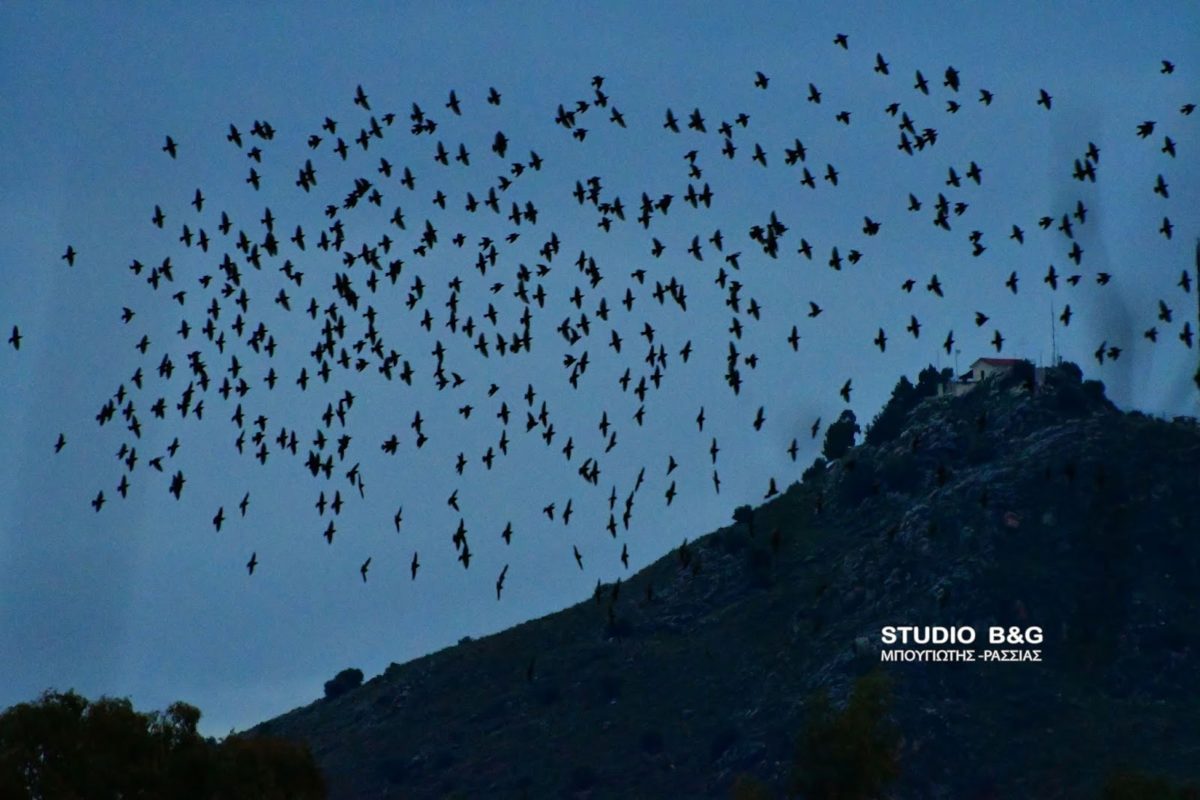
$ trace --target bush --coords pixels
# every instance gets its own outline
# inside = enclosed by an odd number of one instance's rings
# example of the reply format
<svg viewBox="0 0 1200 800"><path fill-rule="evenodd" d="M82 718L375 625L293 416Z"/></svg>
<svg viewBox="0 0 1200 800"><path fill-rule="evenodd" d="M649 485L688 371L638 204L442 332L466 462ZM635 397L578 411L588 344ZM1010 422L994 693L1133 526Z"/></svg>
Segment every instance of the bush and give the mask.
<svg viewBox="0 0 1200 800"><path fill-rule="evenodd" d="M865 440L867 444L876 445L897 439L902 432L909 413L923 400L937 395L939 387L954 378L954 372L948 368L939 371L930 364L918 374L918 381L915 387L906 376L902 376L893 390L890 399L872 421L866 432Z"/></svg>
<svg viewBox="0 0 1200 800"><path fill-rule="evenodd" d="M1090 401L1097 402L1102 402L1106 399L1105 386L1103 382L1099 380L1087 380L1082 383L1082 389L1084 394Z"/></svg>
<svg viewBox="0 0 1200 800"><path fill-rule="evenodd" d="M741 774L736 779L731 790L733 800L770 800L775 796L768 785L748 774Z"/></svg>
<svg viewBox="0 0 1200 800"><path fill-rule="evenodd" d="M1117 772L1110 774L1105 783L1101 795L1102 800L1194 800L1200 796L1200 788L1194 785L1180 786L1172 786L1170 782L1164 778L1136 772Z"/></svg>
<svg viewBox="0 0 1200 800"><path fill-rule="evenodd" d="M348 668L338 673L335 677L324 684L325 699L333 699L361 686L364 678L363 672L356 668Z"/></svg>
<svg viewBox="0 0 1200 800"><path fill-rule="evenodd" d="M856 435L861 431L853 411L847 409L842 411L837 421L829 425L827 429L822 451L822 455L829 461L839 460L854 444Z"/></svg>
<svg viewBox="0 0 1200 800"><path fill-rule="evenodd" d="M1002 376L998 384L999 389L1008 389L1016 387L1027 388L1031 390L1034 386L1036 373L1033 363L1025 359L1021 359L1009 369L1007 373Z"/></svg>
<svg viewBox="0 0 1200 800"><path fill-rule="evenodd" d="M187 703L175 703L164 712L136 712L128 699L101 698L93 703L74 693L45 692L37 702L17 704L0 715L0 797L16 800L50 797L170 797L182 800L220 797L293 798L324 798L324 784L309 751L304 746L265 737L230 737L218 743L197 733L200 711Z"/></svg>
<svg viewBox="0 0 1200 800"><path fill-rule="evenodd" d="M920 398L916 396L916 389L906 376L902 376L897 384L893 389L891 397L868 427L865 438L866 443L874 445L893 440L899 436L908 413Z"/></svg>
<svg viewBox="0 0 1200 800"><path fill-rule="evenodd" d="M823 457L817 457L812 464L803 472L802 477L803 483L808 484L814 481L820 481L825 474L828 462Z"/></svg>
<svg viewBox="0 0 1200 800"><path fill-rule="evenodd" d="M899 732L886 718L891 705L890 682L882 672L873 672L857 680L845 708L835 712L825 691L818 693L811 703L808 721L799 741L794 766L792 788L809 800L866 800L877 797L899 774L898 750L900 738Z"/></svg>
<svg viewBox="0 0 1200 800"><path fill-rule="evenodd" d="M733 521L738 524L747 524L750 534L753 535L754 531L754 509L749 505L744 505L736 508L733 513Z"/></svg>

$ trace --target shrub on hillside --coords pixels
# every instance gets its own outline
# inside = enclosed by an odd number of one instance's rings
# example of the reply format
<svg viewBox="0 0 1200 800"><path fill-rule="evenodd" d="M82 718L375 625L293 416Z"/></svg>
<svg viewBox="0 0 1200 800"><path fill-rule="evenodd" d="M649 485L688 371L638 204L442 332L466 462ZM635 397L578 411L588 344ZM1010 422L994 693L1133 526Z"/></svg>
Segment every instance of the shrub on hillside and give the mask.
<svg viewBox="0 0 1200 800"><path fill-rule="evenodd" d="M835 461L841 458L855 443L855 438L861 429L852 410L847 409L842 411L837 421L829 425L827 429L822 451L822 455L829 461Z"/></svg>
<svg viewBox="0 0 1200 800"><path fill-rule="evenodd" d="M823 457L817 457L809 467L803 472L802 477L803 483L808 484L819 481L824 475L826 471L828 462Z"/></svg>
<svg viewBox="0 0 1200 800"><path fill-rule="evenodd" d="M914 386L906 376L902 376L893 390L890 399L872 421L866 432L865 443L872 445L876 445L893 440L900 435L910 412L924 399L936 396L940 386L953 378L953 372L948 368L939 371L930 364L918 374L918 383Z"/></svg>
<svg viewBox="0 0 1200 800"><path fill-rule="evenodd" d="M1174 786L1165 778L1143 774L1138 772L1123 771L1111 773L1106 780L1101 793L1102 800L1197 800L1200 796L1200 788L1194 784L1182 786Z"/></svg>
<svg viewBox="0 0 1200 800"><path fill-rule="evenodd" d="M874 672L857 679L845 708L835 711L826 692L817 693L810 706L808 721L798 743L791 789L808 800L866 800L880 796L885 787L899 776L898 752L900 737L899 730L887 720L891 703L890 682L884 673Z"/></svg>
<svg viewBox="0 0 1200 800"><path fill-rule="evenodd" d="M334 699L362 685L364 676L362 670L355 668L348 668L338 673L335 677L324 684L325 699Z"/></svg>

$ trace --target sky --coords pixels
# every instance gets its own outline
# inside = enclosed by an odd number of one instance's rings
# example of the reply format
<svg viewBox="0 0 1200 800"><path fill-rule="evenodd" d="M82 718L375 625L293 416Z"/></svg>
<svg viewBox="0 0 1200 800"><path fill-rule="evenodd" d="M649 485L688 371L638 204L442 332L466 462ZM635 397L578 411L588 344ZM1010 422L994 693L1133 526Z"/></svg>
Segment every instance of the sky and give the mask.
<svg viewBox="0 0 1200 800"><path fill-rule="evenodd" d="M1200 10L1192 3L977 4L533 3L368 4L351 11L322 4L6 4L0 11L0 332L21 331L21 347L0 346L0 649L0 708L53 688L132 698L138 708L163 708L178 698L200 706L210 736L245 728L321 696L322 682L349 665L367 673L558 610L728 521L734 508L794 482L819 452L824 427L849 407L867 424L901 375L997 355L1049 363L1053 349L1104 383L1119 406L1159 414L1196 414L1195 352L1178 339L1186 320L1197 331L1196 293L1177 284L1193 262L1200 115L1179 110L1200 98ZM373 293L368 262L316 246L333 204L350 253L375 247L383 272ZM412 385L384 376L367 340L369 304L383 351L413 365ZM255 269L235 246L240 231L262 246L269 207L280 249ZM910 156L899 150L901 113L938 138ZM528 301L532 349L500 356L494 338L517 331ZM775 259L748 235L773 215L784 227ZM343 319L327 384L311 351ZM179 413L195 352L212 381ZM304 464L321 430L333 477L313 477ZM571 192L599 177L599 204L622 203L625 221ZM224 399L218 391L235 358L250 391ZM499 212L465 210L468 191L482 202L504 175ZM648 336L667 355L658 389L649 381ZM686 305L654 299L654 284L684 286ZM224 254L238 263L240 285L222 297ZM273 357L247 343L260 322L277 345ZM214 299L224 350L202 332ZM739 393L725 379L730 342L738 349ZM472 557L465 569L452 538L462 520ZM712 190L711 207L687 205L688 184ZM642 196L673 201L639 225ZM1057 226L1081 201L1087 210L1068 238ZM490 340L486 358L463 331L468 319ZM340 273L360 296L355 310L333 288ZM261 415L268 457L262 465L251 440ZM496 264L477 269L484 236L496 245ZM948 231L933 225L939 193L949 202ZM343 205L359 177L372 183L353 209ZM437 129L412 134L414 102ZM575 266L582 252L602 278L595 287ZM535 206L538 219L509 220L512 203ZM234 331L240 289L249 297L242 336ZM234 410L241 402L247 443L239 455ZM1074 161L1092 163L1096 182L1073 179ZM307 193L296 182L307 159L318 181ZM146 280L167 257L173 267L156 290ZM644 468L628 528L620 512ZM297 456L274 441L282 429L298 437ZM591 457L602 471L594 485L577 471ZM587 352L588 366L572 388L570 363ZM734 158L723 156L722 121L731 123ZM559 105L577 112L572 129L555 123ZM96 413L113 399L116 419L99 427ZM272 140L250 135L257 119L271 123ZM434 379L439 342L449 387ZM418 254L427 219L438 241ZM314 505L341 492L340 514ZM539 252L554 233L561 247L551 260ZM355 142L374 116L382 134ZM320 420L341 399L345 420ZM679 134L663 128L668 107L679 120ZM186 478L178 500L168 490L177 472ZM918 69L930 83L928 96L913 88ZM390 261L403 261L395 285L385 275ZM498 131L509 141L503 158L492 149ZM614 490L617 536L606 529ZM798 139L806 159L784 163ZM1099 345L1122 351L1097 363ZM616 445L597 429L607 415ZM345 477L357 463L363 491ZM952 65L962 88L943 85ZM687 127L698 108L706 131ZM428 442L417 448L416 412ZM116 454L138 451L132 470ZM406 229L388 221L401 206ZM370 110L353 102L361 84ZM445 106L454 89L462 115ZM925 288L936 274L944 297Z"/></svg>

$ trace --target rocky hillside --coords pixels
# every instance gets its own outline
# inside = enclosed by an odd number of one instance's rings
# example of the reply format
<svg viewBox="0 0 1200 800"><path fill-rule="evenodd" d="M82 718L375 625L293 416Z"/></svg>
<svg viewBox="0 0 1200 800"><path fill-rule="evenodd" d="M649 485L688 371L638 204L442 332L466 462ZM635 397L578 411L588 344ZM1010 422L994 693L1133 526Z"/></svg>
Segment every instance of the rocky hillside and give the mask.
<svg viewBox="0 0 1200 800"><path fill-rule="evenodd" d="M1176 784L1200 778L1200 696L1195 691L1200 643L1200 429L1191 418L1168 421L1120 411L1104 398L1103 387L1069 364L1050 370L1037 388L1020 376L984 383L962 397L928 396L929 383L901 385L862 443L827 465L820 458L799 482L730 526L693 540L625 582L600 588L595 599L482 640L471 641L390 669L359 687L261 724L255 731L309 742L335 798L364 797L718 797L743 796L784 797L796 786L796 753L819 690L841 706L858 676L882 668L892 684L888 719L900 733L894 756L901 772L887 791L900 798L1099 797L1112 771L1153 774ZM881 663L881 627L889 625L1042 627L1040 663Z"/></svg>

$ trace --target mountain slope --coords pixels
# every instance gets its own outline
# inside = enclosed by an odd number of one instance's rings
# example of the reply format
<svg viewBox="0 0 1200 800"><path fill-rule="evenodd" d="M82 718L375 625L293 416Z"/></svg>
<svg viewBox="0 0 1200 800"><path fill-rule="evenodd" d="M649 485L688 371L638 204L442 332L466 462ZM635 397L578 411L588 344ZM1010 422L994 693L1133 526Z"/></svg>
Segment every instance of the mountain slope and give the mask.
<svg viewBox="0 0 1200 800"><path fill-rule="evenodd" d="M251 731L308 741L335 797L729 797L735 778L746 773L784 796L810 699L821 688L842 703L856 676L882 666L893 681L892 718L902 733L895 797L1094 797L1108 770L1125 767L1185 780L1200 777L1200 731L1192 723L1200 709L1194 690L1200 618L1194 581L1200 561L1200 430L1190 418L1167 421L1120 412L1070 364L1049 370L1035 393L1019 379L987 381L962 397L894 397L869 439L829 466L817 462L805 478L740 522L689 543L618 586L601 586L594 601L400 665L344 695L292 711ZM881 628L886 625L1041 626L1041 663L880 663Z"/></svg>

